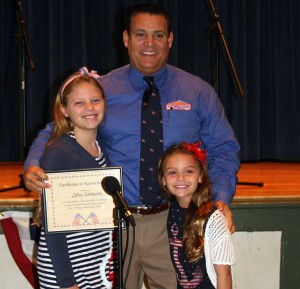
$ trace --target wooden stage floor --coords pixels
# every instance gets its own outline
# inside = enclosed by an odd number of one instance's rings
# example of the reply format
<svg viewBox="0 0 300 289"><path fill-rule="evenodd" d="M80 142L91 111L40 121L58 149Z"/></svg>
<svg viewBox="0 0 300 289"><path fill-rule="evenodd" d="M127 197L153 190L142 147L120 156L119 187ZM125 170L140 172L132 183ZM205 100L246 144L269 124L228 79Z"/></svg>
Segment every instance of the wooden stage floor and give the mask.
<svg viewBox="0 0 300 289"><path fill-rule="evenodd" d="M238 174L238 183L234 204L259 203L282 203L289 203L300 202L300 162L295 163L279 162L256 162L254 163L242 163L241 168ZM10 163L0 162L0 206L36 206L38 197L37 193L25 191L22 187L18 188L21 179L22 169L22 163ZM257 186L256 183L263 183L262 187ZM9 190L8 189L14 187L16 188Z"/></svg>

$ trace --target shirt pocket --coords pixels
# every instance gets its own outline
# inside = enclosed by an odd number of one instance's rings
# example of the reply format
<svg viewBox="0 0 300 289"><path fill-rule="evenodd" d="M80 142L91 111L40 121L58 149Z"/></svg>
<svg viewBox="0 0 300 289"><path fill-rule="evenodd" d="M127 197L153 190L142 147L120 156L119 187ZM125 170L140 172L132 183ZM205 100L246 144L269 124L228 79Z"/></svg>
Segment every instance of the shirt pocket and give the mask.
<svg viewBox="0 0 300 289"><path fill-rule="evenodd" d="M193 109L191 110L163 110L163 120L164 138L165 144L170 144L178 143L184 141L189 142L193 142L199 140L200 134L201 123L198 111Z"/></svg>

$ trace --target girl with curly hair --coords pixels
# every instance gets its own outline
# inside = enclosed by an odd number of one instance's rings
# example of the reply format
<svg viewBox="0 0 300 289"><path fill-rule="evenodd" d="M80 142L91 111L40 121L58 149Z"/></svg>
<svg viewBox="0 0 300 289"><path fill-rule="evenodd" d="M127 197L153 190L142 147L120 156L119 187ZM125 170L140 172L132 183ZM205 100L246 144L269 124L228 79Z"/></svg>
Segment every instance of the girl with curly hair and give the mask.
<svg viewBox="0 0 300 289"><path fill-rule="evenodd" d="M211 198L209 177L206 162L206 151L200 148L200 142L193 143L195 144L185 143L171 146L160 158L158 166L159 184L166 198L170 203L169 213L167 226L169 239L171 256L177 275L177 288L184 289L192 288L205 289L230 289L235 288L232 266L234 263L234 250L231 241L231 234L228 228L227 219L215 206Z"/></svg>

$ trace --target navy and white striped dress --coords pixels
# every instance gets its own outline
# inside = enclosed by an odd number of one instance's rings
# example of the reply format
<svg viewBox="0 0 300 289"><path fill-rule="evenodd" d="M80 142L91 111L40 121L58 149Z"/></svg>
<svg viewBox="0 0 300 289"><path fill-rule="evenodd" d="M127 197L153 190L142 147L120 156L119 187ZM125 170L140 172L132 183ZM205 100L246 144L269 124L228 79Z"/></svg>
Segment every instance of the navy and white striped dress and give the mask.
<svg viewBox="0 0 300 289"><path fill-rule="evenodd" d="M66 236L67 247L68 253L77 285L80 289L88 289L113 288L115 278L116 266L116 244L113 238L113 231L96 231L88 231L67 233ZM51 258L49 254L46 239L44 228L42 227L38 250L37 263L38 274L40 286L41 289L60 288L57 281L57 278ZM106 163L105 158L99 147L100 156L96 159L101 167L105 167Z"/></svg>

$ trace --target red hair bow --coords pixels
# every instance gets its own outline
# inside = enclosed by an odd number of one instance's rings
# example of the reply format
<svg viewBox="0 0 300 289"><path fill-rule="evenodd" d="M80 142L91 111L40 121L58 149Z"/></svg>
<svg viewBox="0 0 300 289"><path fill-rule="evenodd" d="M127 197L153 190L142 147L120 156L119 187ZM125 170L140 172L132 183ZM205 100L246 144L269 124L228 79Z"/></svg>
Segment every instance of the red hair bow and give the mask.
<svg viewBox="0 0 300 289"><path fill-rule="evenodd" d="M193 153L195 157L203 163L207 162L206 161L207 156L207 152L203 149L201 149L201 142L199 141L192 143L183 143L182 146L187 150Z"/></svg>

